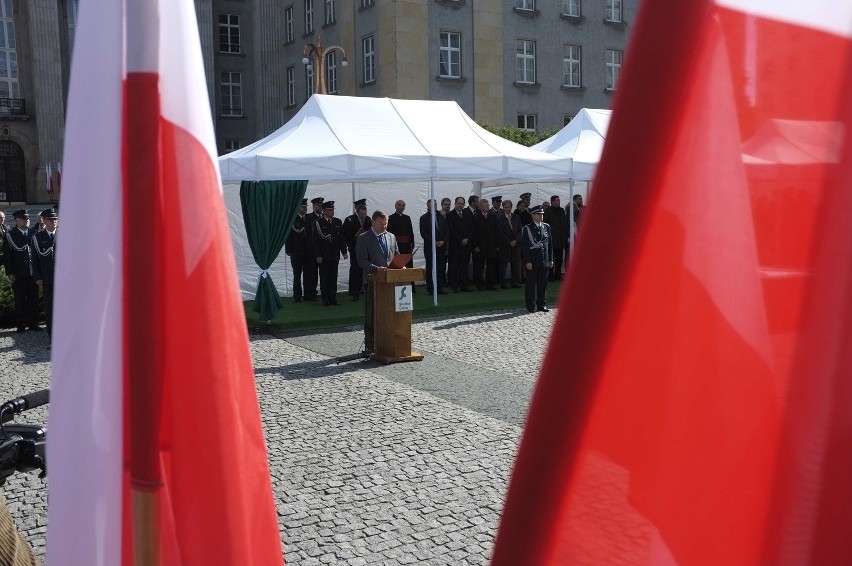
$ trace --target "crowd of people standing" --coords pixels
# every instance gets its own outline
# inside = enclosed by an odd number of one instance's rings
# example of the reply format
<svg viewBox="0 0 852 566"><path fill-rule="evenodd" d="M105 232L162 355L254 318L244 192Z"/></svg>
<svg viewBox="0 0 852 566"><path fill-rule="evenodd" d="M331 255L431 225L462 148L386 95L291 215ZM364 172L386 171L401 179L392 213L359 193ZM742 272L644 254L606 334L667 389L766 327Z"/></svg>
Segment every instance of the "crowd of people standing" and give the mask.
<svg viewBox="0 0 852 566"><path fill-rule="evenodd" d="M572 203L563 209L558 195L541 204L531 207L531 193L524 193L516 204L499 196L488 198L471 197L442 198L433 228L431 212L433 200L426 200L426 212L420 216L418 226L426 263L426 286L429 293L443 294L521 287L532 274L538 281L561 280L566 269L569 249L569 218L578 228L584 207L582 196L575 195ZM356 254L357 237L371 229L373 224L365 198L354 202L355 212L341 221L334 216L334 202L317 197L309 201L314 210L308 213L308 199L304 199L284 246L293 268L293 302L322 300L324 306L339 305L336 292L340 259L349 260L348 293L351 301L357 301L365 291L363 271ZM387 216L386 231L394 236L399 253L416 253L413 219L405 213L406 201L399 200L394 203L394 212ZM547 256L540 259L544 267L542 274L530 267L529 251L543 248ZM531 224L535 230L524 232Z"/></svg>

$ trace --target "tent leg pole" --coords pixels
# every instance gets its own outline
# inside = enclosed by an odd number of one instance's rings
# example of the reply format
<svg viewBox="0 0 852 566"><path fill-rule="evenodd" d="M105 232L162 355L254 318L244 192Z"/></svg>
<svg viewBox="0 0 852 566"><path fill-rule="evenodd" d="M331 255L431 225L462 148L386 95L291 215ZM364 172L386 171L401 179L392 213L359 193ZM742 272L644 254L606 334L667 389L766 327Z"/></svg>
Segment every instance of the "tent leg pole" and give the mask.
<svg viewBox="0 0 852 566"><path fill-rule="evenodd" d="M430 201L432 202L431 211L432 248L430 252L432 256L432 268L433 298L433 305L437 307L438 299L437 271L438 267L437 262L436 243L434 236L436 229L436 210L434 186L434 178L430 178Z"/></svg>

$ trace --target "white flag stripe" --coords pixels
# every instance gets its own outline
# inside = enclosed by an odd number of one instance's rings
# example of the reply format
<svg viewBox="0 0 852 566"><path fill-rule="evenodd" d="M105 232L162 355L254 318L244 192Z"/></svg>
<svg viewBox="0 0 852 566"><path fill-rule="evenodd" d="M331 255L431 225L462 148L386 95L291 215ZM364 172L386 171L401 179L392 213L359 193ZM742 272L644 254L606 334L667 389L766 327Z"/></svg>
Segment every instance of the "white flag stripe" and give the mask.
<svg viewBox="0 0 852 566"><path fill-rule="evenodd" d="M159 27L157 2L133 0L126 0L126 21L133 23L125 26L127 39L126 44L126 72L143 72L156 73L158 69L158 56L159 48L158 41ZM172 0L173 3L179 3L183 0Z"/></svg>
<svg viewBox="0 0 852 566"><path fill-rule="evenodd" d="M64 153L65 173L62 202L63 221L61 230L64 248L75 253L58 253L56 282L48 454L50 465L47 553L47 566L82 564L90 566L114 566L121 563L122 376L122 199L121 151L123 44L122 2L111 0L89 0L81 2L70 84Z"/></svg>
<svg viewBox="0 0 852 566"><path fill-rule="evenodd" d="M762 17L818 30L847 38L852 38L852 3L848 0L810 0L804 4L801 0L716 0L717 5Z"/></svg>
<svg viewBox="0 0 852 566"><path fill-rule="evenodd" d="M164 118L190 134L207 150L215 176L215 181L222 193L215 141L208 95L194 5L192 1L159 0L160 8L160 81L161 111ZM181 225L191 229L184 232L183 241L187 273L192 271L202 255L208 248L213 237L213 223L196 222L197 208L193 203L194 197L181 193ZM196 183L187 179L187 183Z"/></svg>

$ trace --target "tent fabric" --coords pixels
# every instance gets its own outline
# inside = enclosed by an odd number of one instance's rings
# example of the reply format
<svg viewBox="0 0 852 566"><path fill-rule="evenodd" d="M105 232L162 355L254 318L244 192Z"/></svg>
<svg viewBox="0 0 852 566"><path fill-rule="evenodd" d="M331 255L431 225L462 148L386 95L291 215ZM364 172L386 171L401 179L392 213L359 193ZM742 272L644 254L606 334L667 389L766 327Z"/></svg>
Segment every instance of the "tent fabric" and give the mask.
<svg viewBox="0 0 852 566"><path fill-rule="evenodd" d="M571 160L561 155L549 155L499 137L481 128L453 101L431 101L323 95L313 95L289 122L262 140L218 158L223 182L271 180L356 181L419 179L452 180L486 180L507 179L563 180L569 177Z"/></svg>
<svg viewBox="0 0 852 566"><path fill-rule="evenodd" d="M743 158L745 163L751 165L776 165L780 164L799 165L834 163L839 162L845 133L844 124L834 121L797 120L774 118L765 122L750 139L743 144Z"/></svg>
<svg viewBox="0 0 852 566"><path fill-rule="evenodd" d="M268 271L284 245L298 211L307 186L307 181L242 181L240 188L240 201L247 240L254 262L261 268L254 300L254 310L262 321L271 321L283 305L273 280Z"/></svg>
<svg viewBox="0 0 852 566"><path fill-rule="evenodd" d="M592 181L601 156L611 116L611 110L583 108L569 123L553 136L533 146L533 149L555 155L573 158L573 170L571 176L574 180Z"/></svg>

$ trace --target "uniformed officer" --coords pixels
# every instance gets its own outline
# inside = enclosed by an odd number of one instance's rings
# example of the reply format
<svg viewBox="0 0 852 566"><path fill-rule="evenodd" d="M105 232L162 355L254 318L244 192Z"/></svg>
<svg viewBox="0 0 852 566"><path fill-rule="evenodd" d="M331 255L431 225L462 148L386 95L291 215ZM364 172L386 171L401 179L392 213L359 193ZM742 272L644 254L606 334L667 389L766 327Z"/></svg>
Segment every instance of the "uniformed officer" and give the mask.
<svg viewBox="0 0 852 566"><path fill-rule="evenodd" d="M317 296L318 272L318 265L316 262L316 255L313 249L313 231L316 220L322 217L322 209L323 197L317 197L311 200L313 211L305 215L306 239L306 254L304 260L304 300L309 301L315 301Z"/></svg>
<svg viewBox="0 0 852 566"><path fill-rule="evenodd" d="M525 290L526 307L529 312L541 311L546 312L550 311L546 305L546 292L549 269L553 267L553 250L550 226L542 221L543 213L541 206L535 206L530 211L534 222L523 227L521 243L521 256L527 276Z"/></svg>
<svg viewBox="0 0 852 566"><path fill-rule="evenodd" d="M349 259L345 240L343 236L343 229L341 220L334 217L334 201L326 201L322 204L323 216L315 221L312 233L313 240L312 244L314 253L316 257L316 263L319 267L320 285L320 291L324 306L339 305L336 298L339 262L341 254L344 259Z"/></svg>
<svg viewBox="0 0 852 566"><path fill-rule="evenodd" d="M52 315L54 284L54 272L56 243L58 220L58 212L52 208L44 211L40 215L44 223L44 229L37 232L31 237L33 277L37 285L41 288L45 311L47 332L50 337L52 330Z"/></svg>
<svg viewBox="0 0 852 566"><path fill-rule="evenodd" d="M358 235L370 229L372 223L367 214L366 198L354 201L355 213L347 217L343 222L343 226L344 236L349 254L350 260L348 283L348 293L351 297L351 301L357 301L363 290L362 282L363 276L362 270L357 261L357 256L355 248Z"/></svg>
<svg viewBox="0 0 852 566"><path fill-rule="evenodd" d="M289 234L285 243L285 253L290 258L291 266L293 270L293 302L300 302L303 298L303 281L306 277L305 261L306 257L311 258L311 265L314 261L308 253L309 247L307 240L306 222L305 218L307 213L307 203L308 199L304 198ZM304 285L305 290L308 285Z"/></svg>
<svg viewBox="0 0 852 566"><path fill-rule="evenodd" d="M41 330L37 320L38 288L33 277L30 241L34 231L30 229L30 216L24 209L12 213L17 226L7 231L6 237L3 243L4 251L3 255L6 273L12 284L14 297L17 332L25 332L28 326L31 330Z"/></svg>

